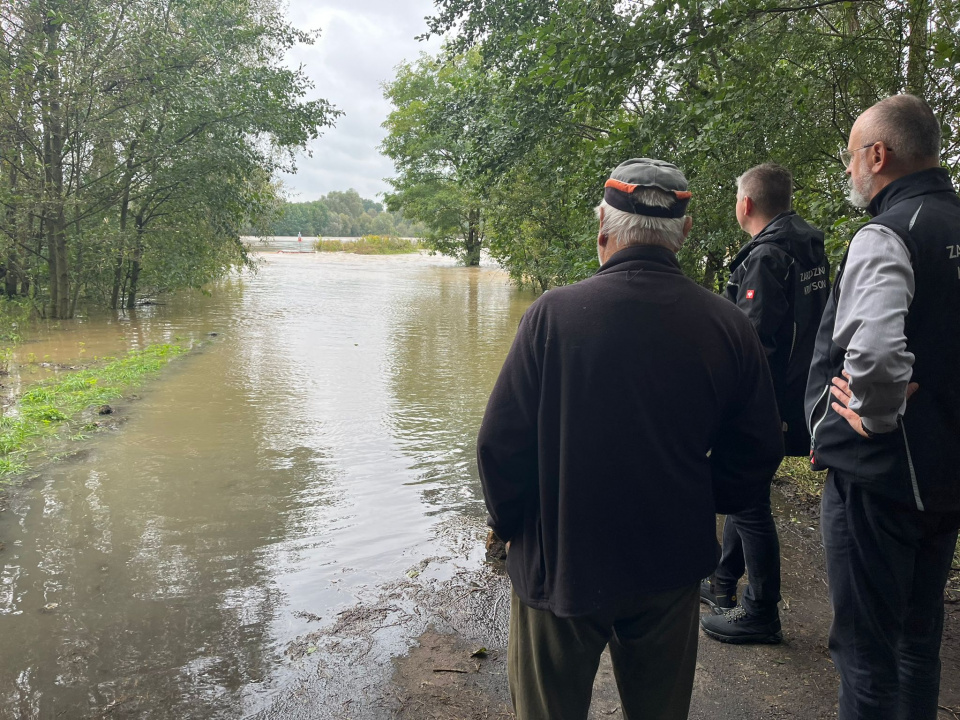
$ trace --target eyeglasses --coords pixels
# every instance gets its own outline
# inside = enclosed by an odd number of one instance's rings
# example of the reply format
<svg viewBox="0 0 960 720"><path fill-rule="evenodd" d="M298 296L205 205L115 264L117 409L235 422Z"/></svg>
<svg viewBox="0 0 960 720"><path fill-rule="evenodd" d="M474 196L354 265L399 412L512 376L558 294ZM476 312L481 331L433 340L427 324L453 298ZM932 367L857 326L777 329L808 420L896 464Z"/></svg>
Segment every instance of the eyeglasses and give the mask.
<svg viewBox="0 0 960 720"><path fill-rule="evenodd" d="M841 145L839 147L839 157L845 169L848 168L852 160L854 153L877 144L875 141L864 145L852 151ZM893 152L893 148L886 147L887 152Z"/></svg>

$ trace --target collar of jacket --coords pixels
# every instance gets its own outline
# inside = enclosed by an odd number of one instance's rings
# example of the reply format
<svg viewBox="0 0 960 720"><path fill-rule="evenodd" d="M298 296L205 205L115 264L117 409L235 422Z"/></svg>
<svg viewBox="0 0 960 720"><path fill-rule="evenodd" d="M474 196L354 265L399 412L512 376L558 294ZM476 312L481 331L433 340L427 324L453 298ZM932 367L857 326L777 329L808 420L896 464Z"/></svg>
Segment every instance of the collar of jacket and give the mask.
<svg viewBox="0 0 960 720"><path fill-rule="evenodd" d="M597 271L596 275L605 275L611 273L632 270L652 270L670 272L683 275L675 253L662 246L648 245L633 245L618 251Z"/></svg>
<svg viewBox="0 0 960 720"><path fill-rule="evenodd" d="M757 246L764 243L771 242L776 243L779 237L779 232L784 224L784 221L795 215L795 211L791 210L786 212L778 214L759 232L748 242L743 246L734 259L730 267L731 272L736 269Z"/></svg>
<svg viewBox="0 0 960 720"><path fill-rule="evenodd" d="M875 217L902 201L923 195L941 192L950 192L954 191L948 172L945 168L939 167L924 170L904 176L892 182L875 195L867 209L870 216Z"/></svg>

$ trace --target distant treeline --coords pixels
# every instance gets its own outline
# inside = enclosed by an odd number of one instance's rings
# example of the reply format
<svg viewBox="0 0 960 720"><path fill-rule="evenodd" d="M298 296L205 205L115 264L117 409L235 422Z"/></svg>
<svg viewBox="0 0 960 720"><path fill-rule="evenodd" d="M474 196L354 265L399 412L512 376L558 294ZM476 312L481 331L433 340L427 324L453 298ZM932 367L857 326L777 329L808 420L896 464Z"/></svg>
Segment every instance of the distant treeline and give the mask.
<svg viewBox="0 0 960 720"><path fill-rule="evenodd" d="M342 192L333 191L315 201L283 204L277 216L268 227L270 234L277 236L297 236L357 237L368 235L415 237L422 235L422 225L405 219L401 213L386 211L381 203L361 197L355 189Z"/></svg>

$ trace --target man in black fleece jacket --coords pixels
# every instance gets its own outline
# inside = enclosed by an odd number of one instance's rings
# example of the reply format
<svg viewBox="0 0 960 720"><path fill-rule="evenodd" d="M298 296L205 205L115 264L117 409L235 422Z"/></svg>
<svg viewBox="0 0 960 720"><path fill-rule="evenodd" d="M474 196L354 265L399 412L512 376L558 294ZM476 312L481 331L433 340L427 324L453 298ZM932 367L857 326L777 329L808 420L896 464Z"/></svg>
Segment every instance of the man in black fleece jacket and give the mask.
<svg viewBox="0 0 960 720"><path fill-rule="evenodd" d="M675 166L658 160L632 159L615 168L598 209L600 270L592 278L544 293L526 312L487 406L478 440L478 461L491 527L510 545L506 564L513 584L508 665L511 692L518 720L586 719L601 651L609 642L625 718L676 720L687 717L696 659L699 582L715 568L718 557L714 514L741 511L769 492L770 479L784 452L773 386L761 343L747 317L735 306L683 276L675 255L692 225L685 212L690 196L685 178Z"/></svg>

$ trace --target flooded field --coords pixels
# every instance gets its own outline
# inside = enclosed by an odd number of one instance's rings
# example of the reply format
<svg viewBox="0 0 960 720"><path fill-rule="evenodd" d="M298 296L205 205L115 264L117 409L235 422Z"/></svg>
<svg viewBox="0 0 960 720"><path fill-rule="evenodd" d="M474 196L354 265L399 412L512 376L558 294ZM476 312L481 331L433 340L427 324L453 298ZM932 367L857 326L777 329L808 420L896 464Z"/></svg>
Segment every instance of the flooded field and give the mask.
<svg viewBox="0 0 960 720"><path fill-rule="evenodd" d="M89 317L45 331L18 349L15 361L29 363L26 381L56 364L72 365L156 342L196 342L197 350L174 363L135 400L117 403L123 426L79 444L80 456L44 467L11 501L0 521L0 718L114 717L231 718L257 714L284 688L286 654L292 640L335 621L338 613L401 578L440 578L481 564L484 511L474 461L475 436L485 401L530 296L516 292L497 269L461 269L445 258L411 255L379 257L263 252L261 270L226 282L211 295L187 294L118 317Z"/></svg>

